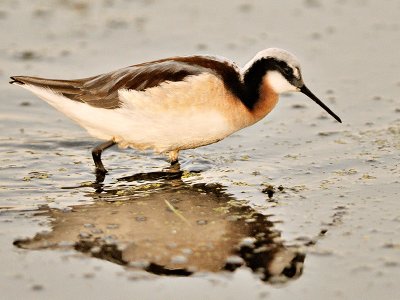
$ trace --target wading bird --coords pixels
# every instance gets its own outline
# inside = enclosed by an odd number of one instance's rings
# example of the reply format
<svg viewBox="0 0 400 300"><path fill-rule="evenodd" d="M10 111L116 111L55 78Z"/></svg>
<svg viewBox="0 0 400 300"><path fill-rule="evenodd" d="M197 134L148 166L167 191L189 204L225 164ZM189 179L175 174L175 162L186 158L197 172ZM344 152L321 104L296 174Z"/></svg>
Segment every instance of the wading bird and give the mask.
<svg viewBox="0 0 400 300"><path fill-rule="evenodd" d="M152 149L160 153L168 153L171 164L177 163L180 150L191 149L217 142L237 131L253 124L265 117L277 104L279 94L285 92L302 92L318 104L340 123L341 119L316 97L304 84L299 63L295 56L284 50L270 47L258 53L242 69L227 59L211 56L200 56L174 57L138 64L107 73L83 79L71 80L48 79L24 76L12 76L10 83L18 85L32 92L75 121L88 131L91 135L106 142L95 147L92 152L97 174L103 174L107 172L101 160L101 155L104 150L116 144L122 147L131 147L137 149Z"/></svg>

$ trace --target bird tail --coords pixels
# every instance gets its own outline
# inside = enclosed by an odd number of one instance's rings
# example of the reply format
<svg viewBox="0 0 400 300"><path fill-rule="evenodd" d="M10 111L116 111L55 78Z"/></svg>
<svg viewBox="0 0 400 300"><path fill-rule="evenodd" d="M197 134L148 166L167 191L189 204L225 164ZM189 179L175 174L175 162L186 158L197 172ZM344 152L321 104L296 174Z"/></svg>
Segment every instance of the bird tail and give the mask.
<svg viewBox="0 0 400 300"><path fill-rule="evenodd" d="M11 76L10 79L11 79L10 84L24 85L26 84L40 87L45 88L57 89L68 88L70 89L79 81L75 80L65 80L49 79L36 77L24 76Z"/></svg>
<svg viewBox="0 0 400 300"><path fill-rule="evenodd" d="M21 85L26 84L22 81L18 79L22 77L23 76L11 76L10 79L12 79L8 82L11 84L17 84Z"/></svg>

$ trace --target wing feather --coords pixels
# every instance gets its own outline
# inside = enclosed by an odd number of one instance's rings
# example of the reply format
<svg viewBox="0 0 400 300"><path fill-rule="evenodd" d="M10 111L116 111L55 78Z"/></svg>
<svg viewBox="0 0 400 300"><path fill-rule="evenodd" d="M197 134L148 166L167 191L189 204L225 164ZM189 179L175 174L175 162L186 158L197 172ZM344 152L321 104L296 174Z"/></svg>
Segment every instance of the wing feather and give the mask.
<svg viewBox="0 0 400 300"><path fill-rule="evenodd" d="M158 86L163 83L170 82L182 81L188 76L194 76L206 73L210 73L223 79L227 84L227 88L236 94L240 93L241 84L240 73L237 66L230 62L215 57L201 56L193 56L191 57L175 57L131 66L107 73L87 78L74 80L62 80L23 76L15 76L11 77L12 83L21 85L27 84L50 89L54 92L62 95L74 101L86 103L94 107L112 109L120 107L122 103L118 95L118 90L130 90L141 91Z"/></svg>

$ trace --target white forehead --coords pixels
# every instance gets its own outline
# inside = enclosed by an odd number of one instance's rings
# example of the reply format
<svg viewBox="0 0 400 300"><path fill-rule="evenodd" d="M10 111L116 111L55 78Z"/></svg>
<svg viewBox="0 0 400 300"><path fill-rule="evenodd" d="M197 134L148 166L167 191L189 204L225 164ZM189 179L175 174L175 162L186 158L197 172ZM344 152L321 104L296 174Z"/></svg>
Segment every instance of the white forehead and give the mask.
<svg viewBox="0 0 400 300"><path fill-rule="evenodd" d="M256 54L253 59L252 59L247 63L243 69L243 70L247 70L254 62L260 59L270 57L276 58L278 60L284 61L288 63L289 66L293 67L293 69L297 72L296 68L300 69L300 65L298 60L296 56L287 51L283 49L277 48L268 48L266 49L261 51ZM293 74L298 78L297 74Z"/></svg>
<svg viewBox="0 0 400 300"><path fill-rule="evenodd" d="M279 60L285 61L286 62L294 67L298 67L299 66L299 62L296 56L285 50L277 48L268 48L257 53L255 57L255 58L259 59L265 57L273 57Z"/></svg>

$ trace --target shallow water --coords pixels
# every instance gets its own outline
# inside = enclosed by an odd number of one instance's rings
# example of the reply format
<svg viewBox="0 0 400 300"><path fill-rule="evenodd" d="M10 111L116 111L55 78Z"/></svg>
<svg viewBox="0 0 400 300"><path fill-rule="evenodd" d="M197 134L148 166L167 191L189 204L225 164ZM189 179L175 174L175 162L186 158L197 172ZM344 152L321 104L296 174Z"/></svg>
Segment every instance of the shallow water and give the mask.
<svg viewBox="0 0 400 300"><path fill-rule="evenodd" d="M399 294L400 258L399 158L400 142L400 81L398 77L400 45L399 2L386 0L384 7L379 1L296 1L290 5L261 1L198 2L100 1L54 1L32 2L0 1L0 76L1 82L0 145L0 287L6 298L86 298L90 296L101 298L139 296L143 299L244 299L272 298L325 299L396 299ZM278 46L294 52L301 60L306 84L342 118L343 124L336 123L311 101L299 94L283 97L278 106L266 119L216 144L182 153L181 167L184 172L181 180L119 180L139 173L158 172L169 165L162 156L130 150L111 149L104 154L104 164L110 171L103 185L95 185L90 149L98 142L46 104L21 89L7 84L8 76L20 74L67 78L83 77L163 56L202 53L220 54L244 64L257 51L270 46ZM251 264L254 255L263 266ZM216 255L211 260L204 253Z"/></svg>
<svg viewBox="0 0 400 300"><path fill-rule="evenodd" d="M136 186L121 186L112 190L102 189L88 195L96 201L92 204L72 206L67 210L52 209L47 207L42 207L36 215L50 218L52 231L37 234L34 238L16 240L14 244L23 249L74 249L83 253L134 269L142 270L159 275L188 276L201 272L214 272L233 271L244 265L257 273L261 280L272 282L283 282L300 276L305 255L296 247L286 245L280 240L278 231L274 230L273 225L266 216L226 194L222 186L198 184L189 185L178 179L170 179Z"/></svg>

